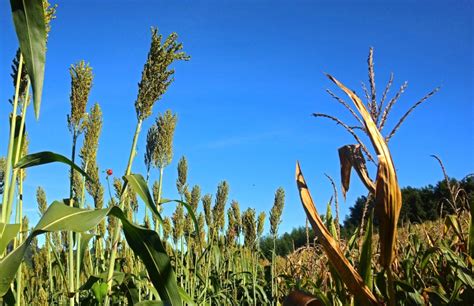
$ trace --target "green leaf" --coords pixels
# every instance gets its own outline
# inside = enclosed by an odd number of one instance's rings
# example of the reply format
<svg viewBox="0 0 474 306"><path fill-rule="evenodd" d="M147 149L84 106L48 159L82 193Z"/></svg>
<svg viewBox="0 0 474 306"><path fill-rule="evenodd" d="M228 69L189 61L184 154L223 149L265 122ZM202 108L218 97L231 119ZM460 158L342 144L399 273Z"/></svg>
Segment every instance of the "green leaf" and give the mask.
<svg viewBox="0 0 474 306"><path fill-rule="evenodd" d="M91 289L94 294L95 299L98 301L99 305L102 305L105 297L107 294L107 283L106 283L98 281L92 285Z"/></svg>
<svg viewBox="0 0 474 306"><path fill-rule="evenodd" d="M373 209L368 220L367 219L367 224L363 240L362 248L360 256L360 274L368 288L372 290L373 286L372 277L372 269L371 265L372 255L372 244L373 222Z"/></svg>
<svg viewBox="0 0 474 306"><path fill-rule="evenodd" d="M162 224L163 220L161 214L157 211L156 205L150 192L145 179L141 174L131 174L123 177L124 181L131 187L134 192L136 192L147 206L158 219ZM172 200L164 199L157 205L161 205L167 203L174 202L182 204L186 209L188 213L191 217L193 221L195 228L196 232L199 232L199 225L192 206L187 203L180 200ZM197 235L197 236L199 240L199 235ZM124 185L123 192L125 189Z"/></svg>
<svg viewBox="0 0 474 306"><path fill-rule="evenodd" d="M65 156L55 153L47 151L42 151L44 152L40 152L27 155L21 158L18 162L13 168L22 168L22 169L35 166L56 162L64 163L72 167L77 171L83 175L87 180L92 181L85 171L75 164Z"/></svg>
<svg viewBox="0 0 474 306"><path fill-rule="evenodd" d="M85 252L88 248L88 245L91 238L95 236L94 235L89 233L82 233L80 237L81 244L80 247L80 256L79 254L80 262L80 268L83 269L84 265L84 258Z"/></svg>
<svg viewBox="0 0 474 306"><path fill-rule="evenodd" d="M191 306L195 305L194 301L192 299L186 292L182 287L178 287L178 290L182 300L188 305Z"/></svg>
<svg viewBox="0 0 474 306"><path fill-rule="evenodd" d="M34 229L24 243L3 258L0 262L0 297L4 295L8 290L22 261L27 249L34 237L42 233L53 231L64 231L83 232L94 228L107 216L114 216L121 220L125 237L132 250L141 258L145 265L152 283L159 293L162 300L172 305L181 305L181 301L174 271L171 265L171 261L164 248L159 236L156 232L131 223L126 217L123 211L117 206L113 206L106 209L93 210L70 207L61 202L55 201L49 207Z"/></svg>
<svg viewBox="0 0 474 306"><path fill-rule="evenodd" d="M0 254L4 254L3 253L8 245L12 239L16 236L20 229L20 224L5 224L0 222L0 233L3 233L1 237L0 238Z"/></svg>
<svg viewBox="0 0 474 306"><path fill-rule="evenodd" d="M3 298L3 302L4 302L6 306L13 306L17 304L15 296L11 288L10 288Z"/></svg>
<svg viewBox="0 0 474 306"><path fill-rule="evenodd" d="M84 284L83 283L79 289L79 291L84 291L89 290L93 287L91 286L98 281L106 282L108 274L107 270L99 275L91 275ZM125 273L117 271L114 271L112 278L114 285L121 285L123 282L125 277Z"/></svg>
<svg viewBox="0 0 474 306"><path fill-rule="evenodd" d="M135 193L137 193L146 205L152 212L163 225L163 220L161 215L157 209L152 196L149 191L147 184L145 180L141 174L131 174L123 177L124 181L130 186ZM122 189L122 193L126 190L125 185Z"/></svg>
<svg viewBox="0 0 474 306"><path fill-rule="evenodd" d="M33 90L34 104L35 114L37 119L39 118L45 66L46 42L46 34L45 15L42 0L10 0L12 12L13 20L22 55L23 55L27 71L31 81Z"/></svg>

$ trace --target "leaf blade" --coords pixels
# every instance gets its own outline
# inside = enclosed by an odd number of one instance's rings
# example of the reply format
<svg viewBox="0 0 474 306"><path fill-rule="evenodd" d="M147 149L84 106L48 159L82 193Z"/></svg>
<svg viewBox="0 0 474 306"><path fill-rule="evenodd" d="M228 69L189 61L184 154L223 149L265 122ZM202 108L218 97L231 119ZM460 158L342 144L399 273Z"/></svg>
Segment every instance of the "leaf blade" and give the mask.
<svg viewBox="0 0 474 306"><path fill-rule="evenodd" d="M91 181L90 176L82 169L66 157L60 154L48 151L40 152L29 154L23 157L15 164L14 168L18 168L22 169L41 165L50 163L59 162L73 167L77 171L83 175L86 179Z"/></svg>
<svg viewBox="0 0 474 306"><path fill-rule="evenodd" d="M46 27L44 10L42 0L10 0L13 20L20 47L31 82L33 91L35 115L38 120L39 116L43 86L46 56Z"/></svg>

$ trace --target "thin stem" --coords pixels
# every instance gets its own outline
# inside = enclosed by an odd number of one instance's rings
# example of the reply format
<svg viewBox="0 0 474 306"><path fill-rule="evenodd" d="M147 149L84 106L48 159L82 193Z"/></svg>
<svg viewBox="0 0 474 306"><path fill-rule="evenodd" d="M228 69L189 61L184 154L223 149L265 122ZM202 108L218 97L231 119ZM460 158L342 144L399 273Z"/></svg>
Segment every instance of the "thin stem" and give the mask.
<svg viewBox="0 0 474 306"><path fill-rule="evenodd" d="M13 153L14 133L16 122L17 111L19 95L19 91L22 72L23 62L23 57L21 53L20 55L18 71L15 88L15 95L13 105L13 109L11 123L10 131L8 148L6 161L4 181L4 191L2 203L2 223L7 223L10 221L7 217L7 207L12 204L7 202L9 192L10 174L12 166L11 161Z"/></svg>
<svg viewBox="0 0 474 306"><path fill-rule="evenodd" d="M113 274L115 267L115 261L117 254L117 248L120 237L121 226L121 222L117 221L114 228L113 233L114 237L113 238L112 249L110 257L109 267L107 275L107 294L105 298L104 305L106 306L110 305L110 295L109 295L112 285L113 278ZM135 133L133 138L132 145L129 158L128 163L126 170L125 175L130 175L131 171L133 160L136 154L136 147L142 123L142 119L139 119L137 123ZM119 205L121 209L123 209L124 203L124 198L126 191L122 193Z"/></svg>
<svg viewBox="0 0 474 306"><path fill-rule="evenodd" d="M79 251L81 247L81 233L76 233L77 237L76 260L76 290L78 290L80 286L81 262L80 253ZM82 186L81 199L78 204L79 204L80 209L84 207L85 192L85 177L83 177L82 182ZM84 170L87 174L88 162L89 161L86 161L84 166ZM79 295L76 295L76 300L79 304Z"/></svg>
<svg viewBox="0 0 474 306"><path fill-rule="evenodd" d="M389 301L389 305L391 306L395 306L396 304L395 288L394 284L394 280L392 270L390 266L386 271L388 280L388 285Z"/></svg>
<svg viewBox="0 0 474 306"><path fill-rule="evenodd" d="M23 203L22 199L23 189L23 184L21 179L19 182L19 195L17 211L16 222L20 224L20 232L19 236L18 245L15 246L15 248L22 243L23 239L23 234L21 233L22 225L22 209ZM24 264L20 264L20 266L17 272L16 281L17 281L16 300L16 305L21 305L22 295L23 290L22 277L22 265Z"/></svg>
<svg viewBox="0 0 474 306"><path fill-rule="evenodd" d="M438 91L439 91L440 87L438 87L426 95L412 106L400 119L388 136L387 136L385 140L388 144L389 141L399 128L404 121L412 111L434 94Z"/></svg>
<svg viewBox="0 0 474 306"><path fill-rule="evenodd" d="M49 292L51 297L53 294L53 290L54 286L53 281L53 276L52 265L51 254L50 247L51 249L50 240L50 234L48 233L46 233L46 244L45 242L47 253L48 270L49 288Z"/></svg>
<svg viewBox="0 0 474 306"><path fill-rule="evenodd" d="M277 300L275 276L275 272L276 250L276 233L273 237L273 246L272 255L271 274L271 282L272 296L272 300L273 298L272 304L276 305L277 304Z"/></svg>
<svg viewBox="0 0 474 306"><path fill-rule="evenodd" d="M319 113L313 113L314 118L315 117L320 117L327 118L334 121L343 127L351 134L361 147L364 152L367 156L367 157L371 162L375 163L374 159L364 144L358 136L353 130L353 129L337 118L333 116L325 114Z"/></svg>
<svg viewBox="0 0 474 306"><path fill-rule="evenodd" d="M155 203L157 206L160 205L162 194L162 190L163 178L164 168L162 167L160 168L159 169L159 175L158 188L157 203ZM155 230L158 234L159 228L158 219L156 223L155 221ZM179 203L178 205L180 205Z"/></svg>
<svg viewBox="0 0 474 306"><path fill-rule="evenodd" d="M74 252L73 248L74 248L73 242L74 242L73 236L73 232L69 230L68 235L68 279L69 289L74 291ZM73 193L74 169L71 165L70 172L71 172L70 179L70 187L69 206L73 208L74 202ZM74 165L75 159L75 155L77 139L78 134L76 127L73 132L72 151L71 156L71 160ZM69 299L69 304L74 306L74 300L75 296L71 296Z"/></svg>
<svg viewBox="0 0 474 306"><path fill-rule="evenodd" d="M29 87L30 83L28 79L28 83L25 96L25 101L23 104L18 139L14 157L13 164L17 163L20 157L20 154L22 150L22 146L24 130L25 123L26 111L28 105L27 101L29 100ZM18 175L18 171L22 171L19 169L13 169L13 172L10 185L10 189L8 195L8 202L9 204L7 210L6 216L7 220L10 220L12 209L16 183ZM14 126L12 120L12 130L16 130L16 121Z"/></svg>

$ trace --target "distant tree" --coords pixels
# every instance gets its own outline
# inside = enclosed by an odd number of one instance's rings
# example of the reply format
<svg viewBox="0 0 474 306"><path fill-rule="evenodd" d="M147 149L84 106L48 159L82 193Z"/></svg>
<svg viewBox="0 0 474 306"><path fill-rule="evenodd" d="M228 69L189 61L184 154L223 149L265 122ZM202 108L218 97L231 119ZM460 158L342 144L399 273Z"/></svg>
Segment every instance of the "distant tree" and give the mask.
<svg viewBox="0 0 474 306"><path fill-rule="evenodd" d="M412 223L418 223L426 221L432 221L438 219L442 210L443 216L454 212L453 207L447 202L451 197L446 181L442 180L434 185L429 185L419 188L409 186L401 189L403 205L400 212L399 225L409 222ZM296 249L306 244L306 236L305 227L301 226L283 234L278 236L275 241L275 251L277 255L284 256ZM352 235L356 229L361 223L363 212L363 208L367 200L366 196L361 196L356 199L354 206L350 207L350 211L344 221L341 231L341 237L346 239ZM474 175L469 175L459 181L453 178L449 179L452 187L458 183L465 203L458 203L463 209L467 209L468 203L474 204ZM274 235L270 234L261 238L260 243L262 251L267 258L270 258L273 246ZM314 233L311 229L310 234L310 241L314 240ZM374 216L374 225L378 226L378 220ZM369 201L369 207L373 207L373 202Z"/></svg>

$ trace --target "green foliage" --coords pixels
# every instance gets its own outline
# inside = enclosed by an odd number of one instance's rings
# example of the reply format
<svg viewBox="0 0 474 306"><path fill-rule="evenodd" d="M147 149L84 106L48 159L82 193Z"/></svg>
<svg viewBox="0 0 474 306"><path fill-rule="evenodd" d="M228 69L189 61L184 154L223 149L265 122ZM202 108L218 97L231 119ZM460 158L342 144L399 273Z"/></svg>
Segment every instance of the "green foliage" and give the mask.
<svg viewBox="0 0 474 306"><path fill-rule="evenodd" d="M23 0L11 0L10 2L12 11L13 19L22 55L23 55L27 71L33 87L34 106L36 118L39 118L40 109L43 86L45 64L46 52L46 43L47 31L46 26L45 13L42 0L33 0L29 1Z"/></svg>
<svg viewBox="0 0 474 306"><path fill-rule="evenodd" d="M23 169L35 166L42 165L50 163L57 162L66 164L70 166L75 170L82 174L85 178L90 180L90 177L79 167L66 157L52 152L44 151L45 152L40 152L27 155L21 158L15 166L14 168Z"/></svg>
<svg viewBox="0 0 474 306"><path fill-rule="evenodd" d="M291 230L291 232L286 232L279 236L276 240L276 254L279 256L285 256L296 250L301 247L306 245L307 240L306 237L306 229L304 226L300 226ZM271 253L273 248L273 237L269 235L263 237L260 242L260 245L263 253L267 257L271 257ZM312 243L315 237L314 231L311 228L309 231L309 239Z"/></svg>
<svg viewBox="0 0 474 306"><path fill-rule="evenodd" d="M29 246L35 237L43 232L64 231L83 232L91 229L98 225L100 221L110 214L122 221L124 233L130 246L140 257L144 261L151 279L151 280L163 299L177 305L180 305L180 298L175 281L176 279L169 259L156 232L137 226L129 222L122 210L115 206L106 209L98 210L89 210L70 207L60 202L53 202L24 243L13 251L0 261L0 269L3 273L0 279L0 297L6 293L15 274Z"/></svg>

